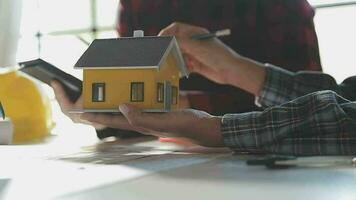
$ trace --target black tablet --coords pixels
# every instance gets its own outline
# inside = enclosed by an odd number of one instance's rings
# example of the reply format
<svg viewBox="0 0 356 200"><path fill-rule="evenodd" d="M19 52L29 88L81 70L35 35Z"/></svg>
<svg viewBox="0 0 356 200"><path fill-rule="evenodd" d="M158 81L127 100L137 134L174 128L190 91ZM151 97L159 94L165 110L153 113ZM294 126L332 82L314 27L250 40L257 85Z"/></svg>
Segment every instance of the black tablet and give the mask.
<svg viewBox="0 0 356 200"><path fill-rule="evenodd" d="M82 81L75 77L63 71L51 64L41 59L34 59L36 60L32 60L24 62L19 63L20 67L20 69L19 70L45 83L49 85L52 80L56 80L58 81L63 85L64 89L72 102L75 102L80 96L82 92Z"/></svg>

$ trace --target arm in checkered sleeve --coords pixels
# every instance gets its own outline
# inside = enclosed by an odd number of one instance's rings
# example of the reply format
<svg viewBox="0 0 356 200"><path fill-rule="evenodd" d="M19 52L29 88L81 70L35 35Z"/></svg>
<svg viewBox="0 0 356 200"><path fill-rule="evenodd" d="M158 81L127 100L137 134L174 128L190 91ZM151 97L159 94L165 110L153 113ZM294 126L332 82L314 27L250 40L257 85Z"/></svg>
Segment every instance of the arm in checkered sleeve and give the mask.
<svg viewBox="0 0 356 200"><path fill-rule="evenodd" d="M239 114L228 114L223 117L221 127L223 138L225 145L238 152L269 153L296 155L352 155L356 154L356 103L347 100L341 97L332 91L319 91L298 98L294 100L281 105L270 107L260 112L251 112Z"/></svg>
<svg viewBox="0 0 356 200"><path fill-rule="evenodd" d="M319 72L304 71L296 72L290 72L281 68L266 64L265 69L266 74L265 77L265 82L261 90L259 95L256 99L256 104L263 107L267 107L281 104L289 101L301 96L314 92L324 90L331 90L346 98L350 100L356 100L356 77L351 77L347 79L340 84L337 84L334 78L327 74Z"/></svg>

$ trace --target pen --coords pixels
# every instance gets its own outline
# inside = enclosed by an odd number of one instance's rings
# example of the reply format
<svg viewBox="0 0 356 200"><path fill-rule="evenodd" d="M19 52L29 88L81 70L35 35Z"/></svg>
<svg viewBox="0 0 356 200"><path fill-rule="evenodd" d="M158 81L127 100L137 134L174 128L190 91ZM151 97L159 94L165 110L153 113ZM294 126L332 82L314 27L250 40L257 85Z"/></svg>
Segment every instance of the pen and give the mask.
<svg viewBox="0 0 356 200"><path fill-rule="evenodd" d="M351 166L356 167L356 157L354 158L343 158L332 157L328 158L320 159L306 158L302 159L280 160L276 160L274 164L276 165L280 165L299 166L345 166Z"/></svg>
<svg viewBox="0 0 356 200"><path fill-rule="evenodd" d="M247 160L247 164L250 165L264 165L268 168L275 169L280 169L299 166L310 167L315 167L336 166L351 166L356 167L356 157L352 158L348 157L314 157L306 158L308 157L297 159L297 157L291 156L268 156L266 157L260 158Z"/></svg>
<svg viewBox="0 0 356 200"><path fill-rule="evenodd" d="M203 34L199 34L191 36L191 39L198 40L206 40L211 39L215 37L227 36L231 34L231 30L229 29L222 29L224 30L220 30L213 32Z"/></svg>

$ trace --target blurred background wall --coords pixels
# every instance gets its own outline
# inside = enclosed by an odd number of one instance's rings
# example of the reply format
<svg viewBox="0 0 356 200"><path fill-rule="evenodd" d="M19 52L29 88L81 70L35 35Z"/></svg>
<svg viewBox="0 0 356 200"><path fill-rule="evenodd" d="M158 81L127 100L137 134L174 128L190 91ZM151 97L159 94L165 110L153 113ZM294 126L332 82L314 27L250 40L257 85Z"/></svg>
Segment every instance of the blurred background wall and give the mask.
<svg viewBox="0 0 356 200"><path fill-rule="evenodd" d="M72 66L86 48L86 44L82 41L90 42L96 38L100 38L117 37L115 26L117 15L119 0L25 0L23 3L23 16L19 49L17 56L18 61L26 60L40 56L51 62L68 70L80 77L81 72L72 70ZM351 74L356 74L356 62L354 58L356 50L356 28L354 20L356 19L356 0L309 0L310 4L316 9L316 14L314 19L317 33L319 40L321 59L324 71L333 75L340 82L346 77Z"/></svg>
<svg viewBox="0 0 356 200"><path fill-rule="evenodd" d="M0 67L15 66L16 62L16 54L18 38L20 37L19 31L20 25L22 5L22 0L0 0Z"/></svg>

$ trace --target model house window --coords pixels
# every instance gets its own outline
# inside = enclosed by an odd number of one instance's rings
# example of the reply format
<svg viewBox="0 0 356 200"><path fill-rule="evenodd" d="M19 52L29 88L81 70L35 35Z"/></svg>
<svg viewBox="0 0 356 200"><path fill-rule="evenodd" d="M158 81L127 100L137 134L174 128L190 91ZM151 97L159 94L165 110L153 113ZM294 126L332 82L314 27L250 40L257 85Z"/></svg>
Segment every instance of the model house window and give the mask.
<svg viewBox="0 0 356 200"><path fill-rule="evenodd" d="M177 87L173 86L172 87L172 104L175 104L173 105L177 104L178 92L178 91Z"/></svg>
<svg viewBox="0 0 356 200"><path fill-rule="evenodd" d="M131 102L143 102L144 100L144 83L142 82L132 82L131 85Z"/></svg>
<svg viewBox="0 0 356 200"><path fill-rule="evenodd" d="M105 83L93 83L92 86L92 101L95 102L105 102Z"/></svg>
<svg viewBox="0 0 356 200"><path fill-rule="evenodd" d="M164 100L164 84L162 83L157 83L157 102L163 102Z"/></svg>

